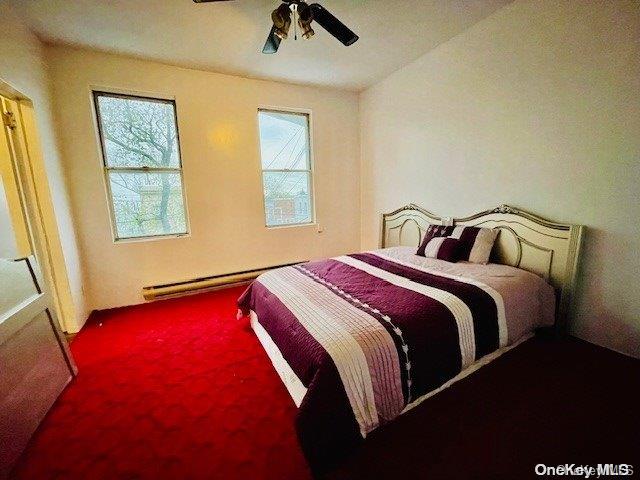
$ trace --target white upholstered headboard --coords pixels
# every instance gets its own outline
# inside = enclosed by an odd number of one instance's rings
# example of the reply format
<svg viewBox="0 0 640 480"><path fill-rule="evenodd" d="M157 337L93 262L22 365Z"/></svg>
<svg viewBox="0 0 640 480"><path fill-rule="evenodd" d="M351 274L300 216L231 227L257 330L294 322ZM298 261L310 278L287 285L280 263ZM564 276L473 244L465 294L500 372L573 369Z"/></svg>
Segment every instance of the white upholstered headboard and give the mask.
<svg viewBox="0 0 640 480"><path fill-rule="evenodd" d="M517 267L535 273L544 278L556 289L558 302L556 325L562 329L571 313L572 298L574 293L579 253L584 227L580 225L563 224L550 221L523 210L504 205L462 218L442 217L432 213L412 203L387 214L382 214L380 248L401 245L417 247L429 224L481 226L500 230L490 261Z"/></svg>

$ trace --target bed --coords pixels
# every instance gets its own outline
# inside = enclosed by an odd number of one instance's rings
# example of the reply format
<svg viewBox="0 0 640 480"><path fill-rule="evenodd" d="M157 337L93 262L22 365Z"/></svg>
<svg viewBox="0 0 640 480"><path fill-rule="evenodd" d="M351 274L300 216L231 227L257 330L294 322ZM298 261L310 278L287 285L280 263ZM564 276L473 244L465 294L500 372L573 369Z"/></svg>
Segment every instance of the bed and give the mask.
<svg viewBox="0 0 640 480"><path fill-rule="evenodd" d="M305 456L316 473L331 468L357 447L369 433L422 403L426 399L459 380L531 337L538 328L562 330L570 313L583 227L552 222L527 212L504 205L463 218L440 217L416 205L411 204L381 216L380 249L276 269L259 276L248 288L238 301L241 314L249 316L252 327L297 406L296 429ZM416 249L429 225L488 227L499 231L489 264L455 263L415 255Z"/></svg>

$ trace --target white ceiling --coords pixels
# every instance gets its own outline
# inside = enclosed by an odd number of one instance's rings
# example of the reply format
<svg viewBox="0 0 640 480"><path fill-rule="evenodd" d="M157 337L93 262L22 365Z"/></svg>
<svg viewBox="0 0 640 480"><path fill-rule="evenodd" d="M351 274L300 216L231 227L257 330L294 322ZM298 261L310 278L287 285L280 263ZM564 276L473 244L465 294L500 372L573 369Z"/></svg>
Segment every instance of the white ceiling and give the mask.
<svg viewBox="0 0 640 480"><path fill-rule="evenodd" d="M372 84L461 32L512 0L318 0L325 7L359 35L361 40L349 47L345 47L315 24L316 35L309 40L284 40L277 55L262 55L261 50L271 25L270 12L280 3L276 0L239 0L218 3L196 4L188 0L11 0L33 30L45 41L75 45L151 59L167 63L251 77L360 90Z"/></svg>

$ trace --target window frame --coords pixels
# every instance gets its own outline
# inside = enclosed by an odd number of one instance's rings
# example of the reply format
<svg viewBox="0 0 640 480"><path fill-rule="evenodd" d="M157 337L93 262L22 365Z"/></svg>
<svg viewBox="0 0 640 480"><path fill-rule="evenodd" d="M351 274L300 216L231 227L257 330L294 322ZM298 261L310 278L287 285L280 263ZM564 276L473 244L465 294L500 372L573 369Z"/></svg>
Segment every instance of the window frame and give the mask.
<svg viewBox="0 0 640 480"><path fill-rule="evenodd" d="M103 177L111 223L112 239L115 244L144 241L151 241L174 238L190 237L190 226L183 164L176 102L174 98L159 97L99 89L91 89L91 95L97 135L102 163ZM126 99L133 99L172 105L173 109L178 156L178 165L174 167L151 167L147 166L137 167L108 167L107 162L106 148L103 133L102 120L98 101L100 97L106 97ZM128 173L160 173L165 172L180 173L181 191L185 221L185 231L176 233L123 237L119 237L114 207L114 201L109 178L109 173L114 171Z"/></svg>
<svg viewBox="0 0 640 480"><path fill-rule="evenodd" d="M279 107L259 106L257 110L256 120L258 133L258 149L259 165L261 173L261 193L263 206L262 210L265 228L270 229L279 229L284 228L313 226L317 224L316 206L315 197L315 165L313 151L312 116L312 111L308 109L284 108ZM304 116L307 120L307 137L309 169L264 169L262 161L262 145L260 129L260 112L268 112ZM310 202L310 220L306 222L269 225L267 223L266 200L264 192L264 178L265 172L274 172L279 173L294 172L309 173L309 179L308 186Z"/></svg>

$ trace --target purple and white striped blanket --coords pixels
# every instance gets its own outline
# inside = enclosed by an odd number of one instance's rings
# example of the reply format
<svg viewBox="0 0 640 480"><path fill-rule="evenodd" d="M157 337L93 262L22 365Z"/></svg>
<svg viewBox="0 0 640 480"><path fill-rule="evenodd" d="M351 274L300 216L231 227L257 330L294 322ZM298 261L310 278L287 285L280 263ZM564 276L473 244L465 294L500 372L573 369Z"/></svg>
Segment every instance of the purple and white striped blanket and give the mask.
<svg viewBox="0 0 640 480"><path fill-rule="evenodd" d="M409 403L443 384L480 358L507 344L508 336L503 298L497 290L483 282L409 264L378 251L350 255L273 270L258 277L239 299L239 307L247 315L251 309L307 390L298 412L296 426L300 442L313 469L327 468L350 452L369 432L398 416Z"/></svg>

